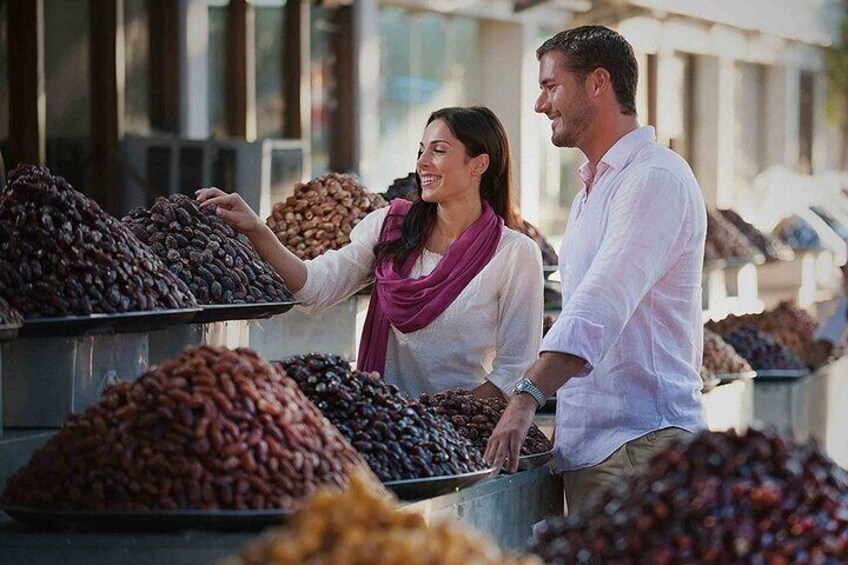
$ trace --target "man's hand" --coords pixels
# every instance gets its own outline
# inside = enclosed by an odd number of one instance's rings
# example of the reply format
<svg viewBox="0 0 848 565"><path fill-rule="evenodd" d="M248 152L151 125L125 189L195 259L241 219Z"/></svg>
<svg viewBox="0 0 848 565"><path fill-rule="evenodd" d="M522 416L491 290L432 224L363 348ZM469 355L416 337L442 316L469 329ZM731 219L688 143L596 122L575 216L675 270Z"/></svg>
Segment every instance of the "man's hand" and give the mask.
<svg viewBox="0 0 848 565"><path fill-rule="evenodd" d="M506 464L506 471L513 473L517 471L520 451L532 422L538 405L531 395L522 393L513 396L489 439L485 452L484 457L489 464L499 470Z"/></svg>

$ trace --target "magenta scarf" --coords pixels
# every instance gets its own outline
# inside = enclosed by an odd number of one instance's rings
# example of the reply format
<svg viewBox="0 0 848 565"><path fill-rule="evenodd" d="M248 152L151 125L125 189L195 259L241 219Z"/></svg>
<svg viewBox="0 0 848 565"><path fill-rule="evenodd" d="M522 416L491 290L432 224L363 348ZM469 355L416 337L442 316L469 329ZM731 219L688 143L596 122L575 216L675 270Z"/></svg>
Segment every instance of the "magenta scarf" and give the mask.
<svg viewBox="0 0 848 565"><path fill-rule="evenodd" d="M449 246L447 253L430 274L416 279L407 278L424 248L411 252L398 272L393 261L383 261L375 266L375 282L363 331L357 363L359 370L384 373L389 332L392 325L403 333L414 332L427 326L450 306L467 285L491 260L499 244L503 229L503 221L484 200L482 215ZM400 237L403 221L412 204L400 198L393 201L382 228L380 241L391 241Z"/></svg>

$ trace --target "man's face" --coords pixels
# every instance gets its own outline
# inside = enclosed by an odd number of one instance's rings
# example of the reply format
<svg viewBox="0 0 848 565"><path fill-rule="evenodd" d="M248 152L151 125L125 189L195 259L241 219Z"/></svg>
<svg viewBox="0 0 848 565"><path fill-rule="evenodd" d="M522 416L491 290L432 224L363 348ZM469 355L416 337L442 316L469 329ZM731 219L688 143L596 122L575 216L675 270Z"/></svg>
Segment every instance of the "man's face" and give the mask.
<svg viewBox="0 0 848 565"><path fill-rule="evenodd" d="M597 113L586 91L588 82L566 68L564 55L556 50L544 54L539 61L539 83L541 91L535 105L535 112L546 114L551 121L552 134L551 140L554 145L560 147L579 147L587 131L591 126Z"/></svg>

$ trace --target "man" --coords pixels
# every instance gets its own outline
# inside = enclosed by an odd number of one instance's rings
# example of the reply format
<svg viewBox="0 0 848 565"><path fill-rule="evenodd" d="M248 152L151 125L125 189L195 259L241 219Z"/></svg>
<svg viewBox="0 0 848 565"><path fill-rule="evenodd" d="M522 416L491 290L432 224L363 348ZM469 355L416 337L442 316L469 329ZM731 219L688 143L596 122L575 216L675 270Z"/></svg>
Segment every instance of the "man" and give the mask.
<svg viewBox="0 0 848 565"><path fill-rule="evenodd" d="M696 180L685 160L656 142L652 127L639 127L634 103L638 69L631 46L617 33L602 26L587 26L564 31L546 41L537 51L541 92L534 109L551 119L552 141L558 147L578 147L589 160L579 169L584 187L574 200L560 254L563 311L543 341L540 356L518 386L490 440L485 455L493 465L515 471L520 448L536 410L546 397L557 394L555 456L563 475L569 511L582 510L589 495L645 468L650 456L672 440L704 428L699 372L702 353L701 277L706 229L705 205Z"/></svg>

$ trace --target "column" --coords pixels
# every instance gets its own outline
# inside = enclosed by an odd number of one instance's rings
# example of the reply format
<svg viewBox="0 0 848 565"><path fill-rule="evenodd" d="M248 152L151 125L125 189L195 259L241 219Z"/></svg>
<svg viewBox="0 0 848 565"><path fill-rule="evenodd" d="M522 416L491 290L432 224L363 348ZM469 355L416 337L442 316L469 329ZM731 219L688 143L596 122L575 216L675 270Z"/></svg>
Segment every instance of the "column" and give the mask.
<svg viewBox="0 0 848 565"><path fill-rule="evenodd" d="M7 3L8 33L8 61L10 96L9 161L6 166L8 170L21 163L44 164L46 148L45 137L46 109L45 94L44 55L44 11L43 0L12 0Z"/></svg>

